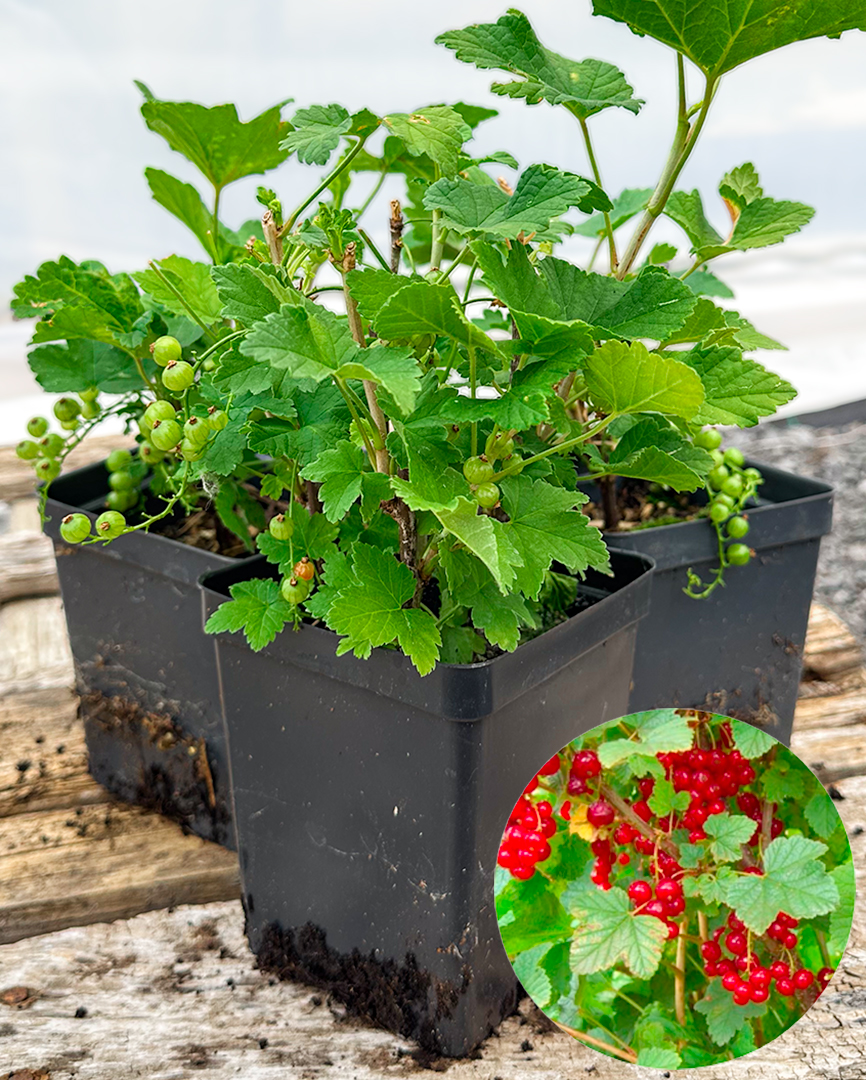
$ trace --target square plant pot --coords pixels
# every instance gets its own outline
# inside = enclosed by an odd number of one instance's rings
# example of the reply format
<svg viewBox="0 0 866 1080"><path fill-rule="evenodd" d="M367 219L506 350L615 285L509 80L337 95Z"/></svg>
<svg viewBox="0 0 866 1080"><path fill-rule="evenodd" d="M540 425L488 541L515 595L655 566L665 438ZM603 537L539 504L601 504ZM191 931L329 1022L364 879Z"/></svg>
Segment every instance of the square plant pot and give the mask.
<svg viewBox="0 0 866 1080"><path fill-rule="evenodd" d="M159 535L142 532L125 535L105 545L70 546L59 535L60 520L71 512L83 512L93 519L104 509L108 473L103 462L64 474L51 485L45 530L54 541L60 585L75 668L92 777L120 799L161 811L203 838L233 848L235 844L230 812L227 757L213 646L201 628L198 580L203 573L239 562Z"/></svg>
<svg viewBox="0 0 866 1080"><path fill-rule="evenodd" d="M702 601L684 594L689 566L706 580L718 561L717 534L707 519L618 533L604 534L609 547L648 554L655 562L651 611L638 630L629 712L662 707L703 707L760 724L779 740L789 745L802 665L803 650L821 537L831 530L833 489L827 484L750 461L764 476L758 505L747 511L750 529L745 541L757 554L747 565L726 570L724 584Z"/></svg>
<svg viewBox="0 0 866 1080"><path fill-rule="evenodd" d="M376 648L368 660L335 655L337 635L309 625L286 631L260 653L253 653L238 634L215 636L226 725L248 940L262 968L327 989L353 1013L420 1043L426 1051L452 1056L468 1055L516 1005L516 979L501 943L493 901L493 877L501 835L514 804L535 769L573 737L626 711L637 622L648 612L651 561L640 554L614 552L612 578L590 573L581 589L598 602L509 654L471 665L439 665L423 679L400 652ZM273 569L256 558L202 580L205 619L227 598L230 585L250 577L271 575Z"/></svg>

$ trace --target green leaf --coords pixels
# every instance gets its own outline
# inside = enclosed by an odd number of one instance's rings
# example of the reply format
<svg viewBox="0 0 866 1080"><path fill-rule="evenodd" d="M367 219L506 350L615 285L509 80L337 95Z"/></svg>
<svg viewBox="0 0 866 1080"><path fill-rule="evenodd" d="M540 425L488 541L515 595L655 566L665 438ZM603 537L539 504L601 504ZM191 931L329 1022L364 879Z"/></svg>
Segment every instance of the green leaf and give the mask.
<svg viewBox="0 0 866 1080"><path fill-rule="evenodd" d="M223 318L236 320L248 327L272 314L277 313L283 303L293 304L295 298L291 296L292 290L272 274L267 274L250 264L229 264L211 267L211 275L223 306L221 312Z"/></svg>
<svg viewBox="0 0 866 1080"><path fill-rule="evenodd" d="M757 198L745 205L740 213L731 238L723 244L725 251L736 250L743 251L773 245L782 241L788 236L797 232L811 220L815 212L813 208L797 202L779 201L769 198Z"/></svg>
<svg viewBox="0 0 866 1080"><path fill-rule="evenodd" d="M827 838L843 823L830 797L822 787L813 796L804 807L804 814L813 831L823 839Z"/></svg>
<svg viewBox="0 0 866 1080"><path fill-rule="evenodd" d="M761 1004L749 1003L744 1006L734 1004L733 995L724 989L719 978L712 978L709 983L705 996L694 1005L694 1009L705 1017L711 1039L719 1046L723 1046L730 1042L751 1018L764 1015L767 1008L766 1002Z"/></svg>
<svg viewBox="0 0 866 1080"><path fill-rule="evenodd" d="M356 582L342 590L332 604L327 616L328 626L345 638L338 645L337 654L341 655L351 650L360 658L367 659L374 647L390 644L396 640L421 674L425 675L432 671L439 656L441 638L435 619L426 611L402 606L414 597L416 582L409 568L389 553L365 544L356 544L353 549L353 570Z"/></svg>
<svg viewBox="0 0 866 1080"><path fill-rule="evenodd" d="M712 458L707 452L695 447L669 424L660 417L650 416L636 422L619 440L608 460L608 471L614 475L637 478L668 485L675 490L694 491L702 482L712 467Z"/></svg>
<svg viewBox="0 0 866 1080"><path fill-rule="evenodd" d="M140 110L149 129L161 135L173 149L187 158L219 189L247 175L260 174L281 164L289 154L280 148L279 141L286 128L280 117L281 106L275 106L246 123L240 122L234 105L226 104L209 108L195 103L147 100Z"/></svg>
<svg viewBox="0 0 866 1080"><path fill-rule="evenodd" d="M763 795L769 802L780 802L789 798L799 799L803 796L805 788L805 778L808 774L798 760L787 756L777 758L770 769L761 770L760 783Z"/></svg>
<svg viewBox="0 0 866 1080"><path fill-rule="evenodd" d="M645 189L626 189L613 200L613 208L608 212L614 231L644 210L653 192L651 188ZM597 238L603 236L606 230L606 224L602 212L594 215L584 222L579 223L574 229L574 233L592 238Z"/></svg>
<svg viewBox="0 0 866 1080"><path fill-rule="evenodd" d="M328 521L324 515L318 513L311 515L298 502L293 501L288 512L295 528L291 540L282 541L275 539L267 530L256 537L257 547L267 560L277 566L283 576L289 576L296 561L304 555L313 561L332 558L335 552L334 543L338 534L337 526Z"/></svg>
<svg viewBox="0 0 866 1080"><path fill-rule="evenodd" d="M760 757L777 744L777 740L765 731L755 725L734 719L729 720L736 748L745 758L752 759Z"/></svg>
<svg viewBox="0 0 866 1080"><path fill-rule="evenodd" d="M849 857L847 861L834 868L830 874L836 886L839 896L838 906L831 912L827 947L832 957L840 957L847 946L852 926L856 900L856 882L854 864Z"/></svg>
<svg viewBox="0 0 866 1080"><path fill-rule="evenodd" d="M523 430L548 419L549 414L544 395L538 392L523 392L518 389L512 389L498 397L473 399L463 395L451 399L442 409L443 418L450 422L459 424L479 421L483 419L491 419L503 429Z"/></svg>
<svg viewBox="0 0 866 1080"><path fill-rule="evenodd" d="M579 508L587 499L582 493L555 487L542 480L533 480L526 476L504 478L501 485L503 506L510 519L504 529L521 558L516 578L520 591L532 598L537 598L544 581L544 576L553 561L561 562L570 572L582 575L590 567L603 571L609 568L609 557L600 531L591 525L587 517Z"/></svg>
<svg viewBox="0 0 866 1080"><path fill-rule="evenodd" d="M230 586L231 600L224 603L210 616L205 627L206 633L235 632L243 630L250 647L255 651L259 651L272 641L285 624L294 618L294 608L281 598L279 583L271 580L255 579Z"/></svg>
<svg viewBox="0 0 866 1080"><path fill-rule="evenodd" d="M336 446L323 452L302 471L302 477L321 483L319 493L325 515L331 523L340 521L355 501L360 498L365 487L370 490L370 498L374 500L375 506L366 509L378 509L379 502L390 497L391 491L388 478L371 471L366 454L349 441L339 441ZM368 512L367 521L373 515Z"/></svg>
<svg viewBox="0 0 866 1080"><path fill-rule="evenodd" d="M161 170L149 167L145 169L145 176L151 191L153 199L184 223L194 234L209 254L213 253L213 217L204 204L196 188Z"/></svg>
<svg viewBox="0 0 866 1080"><path fill-rule="evenodd" d="M729 346L710 346L676 354L699 374L704 391L704 401L693 417L694 423L707 424L736 425L742 427L754 426L761 417L771 415L796 396L796 391L790 384L755 361L743 356L739 349Z"/></svg>
<svg viewBox="0 0 866 1080"><path fill-rule="evenodd" d="M691 192L672 192L663 211L682 228L691 242L695 252L713 249L724 245L722 237L709 222L705 214L701 195L696 189Z"/></svg>
<svg viewBox="0 0 866 1080"><path fill-rule="evenodd" d="M687 791L675 792L673 784L665 779L658 779L655 783L652 794L647 802L655 815L663 817L675 812L679 812L689 807L690 797Z"/></svg>
<svg viewBox="0 0 866 1080"><path fill-rule="evenodd" d="M366 380L383 387L389 394L404 415L412 412L421 387L421 369L412 349L407 347L394 347L374 346L366 349L359 349L354 361L343 363L335 374L344 379L352 378Z"/></svg>
<svg viewBox="0 0 866 1080"><path fill-rule="evenodd" d="M687 897L700 896L707 904L726 903L728 888L731 883L737 879L737 875L728 866L722 866L713 874L703 874L695 878L687 877L683 879L684 892Z"/></svg>
<svg viewBox="0 0 866 1080"><path fill-rule="evenodd" d="M552 991L550 977L541 965L551 946L548 941L535 946L531 949L516 956L512 965L515 973L527 994L539 1008L544 1009L550 1002Z"/></svg>
<svg viewBox="0 0 866 1080"><path fill-rule="evenodd" d="M686 717L671 710L658 710L652 715L652 720L638 728L638 739L615 739L599 745L597 752L603 767L610 768L636 754L654 758L657 753L680 751L692 747L693 734ZM629 723L634 722L637 717L629 717Z"/></svg>
<svg viewBox="0 0 866 1080"><path fill-rule="evenodd" d="M683 1058L674 1050L658 1047L642 1048L639 1052L636 1065L651 1068L668 1070L679 1069Z"/></svg>
<svg viewBox="0 0 866 1080"><path fill-rule="evenodd" d="M407 285L394 294L382 307L374 321L376 332L382 338L389 341L409 341L425 335L446 336L470 348L477 348L504 359L504 355L498 345L465 317L459 303L459 299L450 284L433 285L422 280Z"/></svg>
<svg viewBox="0 0 866 1080"><path fill-rule="evenodd" d="M830 912L839 902L839 894L835 881L828 873L820 857L828 850L825 844L799 836L779 837L770 843L763 856L764 876L741 875L727 887L727 900L735 908L737 915L754 933L763 934L780 910L796 918L810 918Z"/></svg>
<svg viewBox="0 0 866 1080"><path fill-rule="evenodd" d="M126 393L144 387L130 354L102 342L91 340L73 340L66 344L47 344L32 349L27 356L28 363L38 383L45 391L66 393L86 389L93 386L106 393Z"/></svg>
<svg viewBox="0 0 866 1080"><path fill-rule="evenodd" d="M525 15L513 9L493 24L478 24L439 35L436 42L454 50L458 59L484 69L498 69L517 75L520 81L492 84L493 93L527 100L530 105L544 100L552 104L563 104L577 117L584 119L612 106L623 107L636 114L644 102L635 98L623 74L612 65L591 58L580 63L565 58L545 48L539 41Z"/></svg>
<svg viewBox="0 0 866 1080"><path fill-rule="evenodd" d="M673 344L701 342L706 347L713 345L734 344L743 349L759 348L784 349L783 345L764 335L758 333L752 325L735 311L718 307L706 298L699 298L692 313L681 328L668 337L661 345L666 348ZM697 275L692 275L686 280L687 285Z"/></svg>
<svg viewBox="0 0 866 1080"><path fill-rule="evenodd" d="M542 164L535 164L523 171L513 194L509 196L497 185L481 185L462 178L452 179L444 178L431 185L424 197L424 206L429 210L441 210L446 226L461 234L487 234L497 238L516 239L521 233L547 239L557 239L568 227L559 218L571 207L579 206L592 188L582 177Z"/></svg>
<svg viewBox="0 0 866 1080"><path fill-rule="evenodd" d="M483 241L476 241L470 244L479 268L483 273L485 282L495 296L510 309L520 312L529 312L552 319L561 317L560 308L550 294L550 290L529 259L529 254L524 244L514 244L507 250L505 263L496 247Z"/></svg>
<svg viewBox="0 0 866 1080"><path fill-rule="evenodd" d="M180 316L188 315L187 305L203 324L212 325L221 317L222 305L208 265L189 260L181 256L172 255L162 260L153 260L163 275L162 278L153 268L136 273L132 276L151 296L171 312ZM173 289L163 281L163 276L173 285ZM185 300L186 304L182 303L176 292Z"/></svg>
<svg viewBox="0 0 866 1080"><path fill-rule="evenodd" d="M719 184L719 192L731 211L732 219L736 220L740 211L752 201L763 196L763 190L760 184L758 173L752 163L746 163L725 174Z"/></svg>
<svg viewBox="0 0 866 1080"><path fill-rule="evenodd" d="M704 390L700 378L690 366L672 358L649 352L641 342L634 342L630 345L617 341L608 341L589 356L583 366L590 397L593 404L608 413L659 412L691 419L699 411L704 399Z"/></svg>
<svg viewBox="0 0 866 1080"><path fill-rule="evenodd" d="M501 593L505 596L511 589L522 561L522 556L515 546L509 528L494 518L479 513L477 504L462 496L457 499L454 508L444 507L434 510L437 518L445 529L459 540L488 567Z"/></svg>
<svg viewBox="0 0 866 1080"><path fill-rule="evenodd" d="M476 556L464 548L442 545L438 560L447 580L448 598L453 604L469 609L472 626L483 633L491 644L510 652L517 648L523 628L537 629L538 623L532 611L521 596L515 593L505 596L500 595L491 573Z"/></svg>
<svg viewBox="0 0 866 1080"><path fill-rule="evenodd" d="M352 119L348 111L341 105L332 104L327 106L316 105L297 111L291 121L293 129L280 144L280 148L290 153L296 151L298 160L306 164L325 165L339 144L342 137L347 134L352 126Z"/></svg>
<svg viewBox="0 0 866 1080"><path fill-rule="evenodd" d="M604 891L588 886L583 881L575 883L577 888L566 891L562 898L563 904L575 917L576 926L570 954L571 970L579 976L609 970L622 960L634 976L641 979L650 979L658 969L667 935L661 920L645 915L635 915L625 891L617 887Z"/></svg>
<svg viewBox="0 0 866 1080"><path fill-rule="evenodd" d="M746 844L755 832L755 823L752 819L742 815L734 815L726 813L712 815L705 823L704 830L712 839L709 846L716 863L735 861L742 857L741 845Z"/></svg>
<svg viewBox="0 0 866 1080"><path fill-rule="evenodd" d="M323 452L347 436L351 417L340 392L332 383L325 383L311 393L297 392L293 397L298 416L297 426L280 419L269 418L250 424L250 447L251 451L274 457L296 458L302 467L312 462Z"/></svg>
<svg viewBox="0 0 866 1080"><path fill-rule="evenodd" d="M765 53L795 42L821 36L836 37L848 29L866 29L866 12L862 0L833 0L817 5L810 0L769 0L757 7L740 0L719 0L710 7L702 7L699 12L678 0L593 0L593 13L625 23L637 34L650 36L683 53L707 74L717 76Z"/></svg>
<svg viewBox="0 0 866 1080"><path fill-rule="evenodd" d="M571 921L559 900L551 889L550 884L542 875L538 874L527 882L519 882L510 878L504 888L496 897L496 911L505 950L510 958L543 944L549 948L552 943L570 940L572 935Z"/></svg>
<svg viewBox="0 0 866 1080"><path fill-rule="evenodd" d="M464 143L472 137L472 129L457 110L444 104L420 109L410 114L391 114L383 118L383 122L394 135L401 139L409 152L414 156L425 154L438 166L445 177L452 177L457 173L459 153Z"/></svg>
<svg viewBox="0 0 866 1080"><path fill-rule="evenodd" d="M698 296L712 296L729 299L734 297L734 292L714 274L705 268L701 268L691 273L683 282Z"/></svg>
<svg viewBox="0 0 866 1080"><path fill-rule="evenodd" d="M414 275L406 276L375 268L351 271L346 275L351 295L354 299L362 316L373 322L389 299L408 285L423 282L422 278Z"/></svg>
<svg viewBox="0 0 866 1080"><path fill-rule="evenodd" d="M287 371L293 378L308 378L318 382L335 374L342 365L354 361L362 350L353 340L347 320L322 307L308 302L301 306L283 305L278 312L269 315L254 326L239 347L239 352L274 368Z"/></svg>

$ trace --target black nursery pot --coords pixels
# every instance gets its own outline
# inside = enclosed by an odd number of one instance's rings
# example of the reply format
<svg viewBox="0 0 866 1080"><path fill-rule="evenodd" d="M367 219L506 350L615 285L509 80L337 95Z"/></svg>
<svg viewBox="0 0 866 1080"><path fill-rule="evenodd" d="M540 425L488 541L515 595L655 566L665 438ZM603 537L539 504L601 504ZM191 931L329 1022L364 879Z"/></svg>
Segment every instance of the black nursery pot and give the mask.
<svg viewBox="0 0 866 1080"><path fill-rule="evenodd" d="M227 756L213 644L201 631L198 579L206 572L239 562L154 534L130 533L105 545L66 545L58 531L64 515L83 511L93 518L104 508L108 474L103 462L65 474L51 485L45 530L53 539L88 748L90 775L120 799L161 811L201 837L233 848L235 843L230 811Z"/></svg>
<svg viewBox="0 0 866 1080"><path fill-rule="evenodd" d="M425 1051L454 1057L469 1054L516 1005L516 980L501 943L493 901L493 878L499 841L511 809L535 768L575 736L626 711L636 629L649 606L651 560L631 553L613 553L614 578L590 573L585 584L597 603L511 653L473 665L441 665L422 679L402 653L377 648L367 661L335 654L337 639L330 631L305 625L297 632L285 631L265 650L254 654L238 635L218 635L216 643L227 734L248 938L262 968L327 989L354 1014L421 1043ZM209 575L202 581L205 619L225 600L230 585L252 576L271 576L269 566L254 558L242 566Z"/></svg>
<svg viewBox="0 0 866 1080"><path fill-rule="evenodd" d="M746 567L733 567L725 573L725 583L704 600L694 600L684 594L689 566L706 581L719 560L716 532L706 519L621 533L607 533L605 539L611 547L648 554L655 562L651 613L639 628L634 667L634 683L629 702L629 712L662 707L709 707L715 712L726 713L764 725L774 737L789 745L801 671L803 650L821 537L831 530L833 489L826 484L757 463L765 481L760 490L760 505L747 511L750 529L745 542L757 553Z"/></svg>

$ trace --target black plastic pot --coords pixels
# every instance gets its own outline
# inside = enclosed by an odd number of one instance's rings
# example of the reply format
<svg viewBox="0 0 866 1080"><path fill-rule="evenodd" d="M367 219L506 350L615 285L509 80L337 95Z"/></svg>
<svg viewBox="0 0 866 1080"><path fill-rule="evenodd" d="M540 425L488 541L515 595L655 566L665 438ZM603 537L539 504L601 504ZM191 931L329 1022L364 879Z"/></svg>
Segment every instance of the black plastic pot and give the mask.
<svg viewBox="0 0 866 1080"><path fill-rule="evenodd" d="M102 462L66 474L51 484L46 531L55 542L58 573L75 667L88 748L90 772L97 781L122 800L160 810L200 836L232 848L235 844L230 812L227 757L213 645L201 628L198 580L203 573L239 562L161 536L138 531L104 545L71 546L60 539L59 526L64 515L79 510L94 518L104 507L108 474Z"/></svg>
<svg viewBox="0 0 866 1080"><path fill-rule="evenodd" d="M648 554L655 562L651 613L639 628L629 713L662 706L705 707L758 723L785 744L789 744L802 664L802 654L821 538L831 530L833 489L826 484L757 463L765 479L759 505L748 511L750 530L746 541L758 554L748 565L727 570L724 584L704 600L694 600L684 594L689 566L706 581L718 563L717 534L706 519L606 535L610 547Z"/></svg>
<svg viewBox="0 0 866 1080"><path fill-rule="evenodd" d="M614 579L591 573L586 586L599 602L511 653L474 665L440 665L423 680L402 654L378 648L367 661L335 655L336 635L312 626L285 632L260 654L253 653L238 634L216 636L249 943L263 968L325 988L355 1014L421 1043L426 1051L458 1057L469 1053L516 1005L516 981L499 936L493 900L493 876L500 836L516 799L536 768L567 742L600 722L626 713L636 624L648 612L651 560L628 553L613 553ZM203 579L204 613L206 618L225 600L231 583L270 572L258 559Z"/></svg>

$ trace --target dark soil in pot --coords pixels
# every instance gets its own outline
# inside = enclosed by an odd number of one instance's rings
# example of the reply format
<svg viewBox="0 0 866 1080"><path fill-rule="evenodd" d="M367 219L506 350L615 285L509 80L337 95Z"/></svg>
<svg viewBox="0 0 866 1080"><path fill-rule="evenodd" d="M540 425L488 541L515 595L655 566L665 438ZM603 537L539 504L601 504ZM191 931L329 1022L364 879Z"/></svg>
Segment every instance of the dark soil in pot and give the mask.
<svg viewBox="0 0 866 1080"><path fill-rule="evenodd" d="M141 532L124 536L106 545L70 546L59 537L59 524L66 514L80 510L95 518L104 507L108 472L100 463L64 475L51 485L45 531L54 539L59 577L86 731L91 773L96 780L121 799L161 810L201 837L234 848L234 833L229 810L228 768L213 643L201 630L198 578L207 571L234 564L238 559L208 548L237 544L207 513L185 520L167 519L166 531L181 531L179 538ZM172 732L171 746L159 724Z"/></svg>
<svg viewBox="0 0 866 1080"><path fill-rule="evenodd" d="M586 582L597 603L510 653L470 665L440 665L424 679L399 652L377 648L367 661L335 654L337 639L330 631L307 625L284 633L261 653L253 653L237 634L216 637L226 722L248 939L263 968L326 988L348 1011L421 1042L426 1053L467 1056L516 1005L516 980L501 944L493 902L493 876L501 832L518 796L536 768L574 736L627 710L634 639L649 602L649 560L629 553L614 553L614 579L591 573ZM227 597L229 585L248 577L269 575L269 565L253 560L204 579L205 618Z"/></svg>

